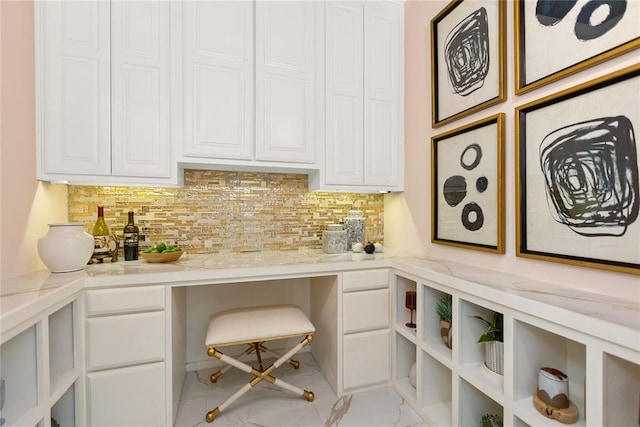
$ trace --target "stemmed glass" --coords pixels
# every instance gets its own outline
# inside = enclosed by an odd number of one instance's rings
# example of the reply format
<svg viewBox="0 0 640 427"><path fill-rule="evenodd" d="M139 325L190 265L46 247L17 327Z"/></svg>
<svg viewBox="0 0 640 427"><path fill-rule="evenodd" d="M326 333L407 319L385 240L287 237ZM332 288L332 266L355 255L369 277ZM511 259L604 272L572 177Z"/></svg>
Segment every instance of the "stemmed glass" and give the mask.
<svg viewBox="0 0 640 427"><path fill-rule="evenodd" d="M411 328L415 328L417 326L416 325L413 320L413 314L416 308L416 292L414 291L407 291L405 297L405 307L411 311L411 318L410 322L406 323L406 326Z"/></svg>

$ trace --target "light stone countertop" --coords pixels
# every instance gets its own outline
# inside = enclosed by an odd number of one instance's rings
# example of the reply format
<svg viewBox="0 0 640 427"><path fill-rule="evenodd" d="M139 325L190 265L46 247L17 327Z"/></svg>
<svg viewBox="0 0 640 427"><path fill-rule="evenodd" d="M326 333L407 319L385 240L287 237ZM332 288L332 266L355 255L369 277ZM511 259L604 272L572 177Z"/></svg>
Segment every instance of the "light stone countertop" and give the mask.
<svg viewBox="0 0 640 427"><path fill-rule="evenodd" d="M165 264L150 264L144 260L90 265L80 272L52 274L44 270L0 282L0 331L3 333L58 300L86 288L155 284L164 284L178 286L241 282L245 281L328 275L351 270L391 267L417 278L424 283L439 282L465 293L499 304L503 304L525 312L548 313L550 320L569 325L580 325L579 329L593 334L599 331L606 335L611 324L620 326L613 341L634 348L640 348L640 302L628 301L609 296L591 293L450 261L431 259L425 256L402 256L386 253L370 255L362 253L325 254L320 250L300 250L302 251L257 252L234 254L185 254L176 262Z"/></svg>

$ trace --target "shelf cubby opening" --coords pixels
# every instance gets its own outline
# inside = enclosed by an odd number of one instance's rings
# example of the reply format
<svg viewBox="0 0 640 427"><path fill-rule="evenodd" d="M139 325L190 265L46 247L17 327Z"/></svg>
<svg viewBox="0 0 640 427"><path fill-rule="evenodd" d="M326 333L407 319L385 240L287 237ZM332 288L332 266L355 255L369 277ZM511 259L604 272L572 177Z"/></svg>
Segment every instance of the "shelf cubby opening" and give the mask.
<svg viewBox="0 0 640 427"><path fill-rule="evenodd" d="M50 373L51 393L55 392L61 382L74 368L74 303L70 303L49 316L49 343L50 365Z"/></svg>
<svg viewBox="0 0 640 427"><path fill-rule="evenodd" d="M478 340L482 334L486 332L488 328L486 324L472 316L478 316L490 322L492 322L495 311L470 302L465 300L460 300L460 311L461 315L459 320L460 346L460 350L459 355L464 375L470 378L474 378L474 382L477 387L481 388L483 392L492 394L494 398L503 395L503 376L492 371L485 365L485 343L479 343ZM501 359L504 360L504 354Z"/></svg>
<svg viewBox="0 0 640 427"><path fill-rule="evenodd" d="M569 379L569 397L572 403L578 408L579 416L576 426L585 425L584 387L586 372L586 349L585 345L554 333L521 321L515 321L514 362L514 381L516 408L519 412L518 414L523 420L532 425L554 425L557 421L548 419L536 410L533 403L533 394L537 389L538 376L540 368L547 367L558 369L567 375Z"/></svg>
<svg viewBox="0 0 640 427"><path fill-rule="evenodd" d="M0 345L0 377L4 382L4 391L5 395L4 406L2 410L2 417L7 425L19 425L21 418L32 413L38 403L38 372L37 347L38 333L35 325Z"/></svg>
<svg viewBox="0 0 640 427"><path fill-rule="evenodd" d="M432 424L445 426L452 425L452 373L450 369L425 352L421 352L421 370L422 374L418 384L419 392L419 403L422 410L430 419Z"/></svg>
<svg viewBox="0 0 640 427"><path fill-rule="evenodd" d="M395 380L397 388L401 389L402 393L415 400L416 393L416 389L410 382L409 377L412 366L416 363L416 345L399 333L395 333L396 345L396 355Z"/></svg>
<svg viewBox="0 0 640 427"><path fill-rule="evenodd" d="M52 420L55 420L59 426L74 427L76 424L75 416L76 412L75 408L76 404L75 382L61 397L51 409L52 426L54 425Z"/></svg>
<svg viewBox="0 0 640 427"><path fill-rule="evenodd" d="M421 329L422 339L428 347L440 355L445 359L450 361L452 352L443 341L441 334L440 318L437 313L436 308L440 300L449 294L430 287L424 284L421 289L421 300L422 306L421 315Z"/></svg>
<svg viewBox="0 0 640 427"><path fill-rule="evenodd" d="M486 414L493 415L498 415L504 419L504 411L502 406L463 379L461 379L460 388L460 398L459 402L460 420L459 425L465 426L480 425L482 416Z"/></svg>
<svg viewBox="0 0 640 427"><path fill-rule="evenodd" d="M604 381L603 383L604 425L613 426L625 426L638 425L640 418L640 365L613 355L605 353L604 358Z"/></svg>
<svg viewBox="0 0 640 427"><path fill-rule="evenodd" d="M415 281L396 274L396 309L395 311L396 315L395 319L397 328L411 335L416 335L416 328L408 326L407 323L410 323L412 319L411 310L406 307L407 291L417 292L417 285ZM417 307L413 311L413 323L417 324L417 317L419 310ZM416 297L416 307L418 304L417 295Z"/></svg>

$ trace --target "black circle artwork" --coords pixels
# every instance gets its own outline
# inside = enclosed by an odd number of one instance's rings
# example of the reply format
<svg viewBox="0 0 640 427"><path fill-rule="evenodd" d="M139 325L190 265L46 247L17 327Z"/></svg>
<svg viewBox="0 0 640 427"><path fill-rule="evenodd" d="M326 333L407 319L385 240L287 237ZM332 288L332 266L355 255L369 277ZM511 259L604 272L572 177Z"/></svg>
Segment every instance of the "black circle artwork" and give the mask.
<svg viewBox="0 0 640 427"><path fill-rule="evenodd" d="M447 204L452 207L457 207L468 195L467 178L461 175L451 175L445 181L443 185L443 196ZM467 230L472 231L476 231L482 228L484 224L484 214L480 205L473 200L463 206L460 217L461 225ZM471 143L462 150L459 161L461 167L467 171L472 171L480 164L482 157L482 149L480 145L476 143ZM487 189L489 184L487 176L481 175L475 179L475 187L478 193L484 193Z"/></svg>
<svg viewBox="0 0 640 427"><path fill-rule="evenodd" d="M480 176L476 181L476 188L478 192L482 193L487 190L488 185L488 181L487 177L483 176Z"/></svg>
<svg viewBox="0 0 640 427"><path fill-rule="evenodd" d="M471 144L464 149L460 157L460 163L463 168L468 171L472 170L478 166L481 160L482 156L482 152L481 147L477 143ZM468 154L473 151L471 160L468 158Z"/></svg>
<svg viewBox="0 0 640 427"><path fill-rule="evenodd" d="M463 208L461 218L462 223L465 228L471 231L477 231L483 226L484 222L484 217L483 212L480 206L474 202L466 204Z"/></svg>
<svg viewBox="0 0 640 427"><path fill-rule="evenodd" d="M466 179L459 175L455 175L448 178L445 182L443 188L443 195L446 201L449 206L454 207L458 205L466 197L467 191Z"/></svg>

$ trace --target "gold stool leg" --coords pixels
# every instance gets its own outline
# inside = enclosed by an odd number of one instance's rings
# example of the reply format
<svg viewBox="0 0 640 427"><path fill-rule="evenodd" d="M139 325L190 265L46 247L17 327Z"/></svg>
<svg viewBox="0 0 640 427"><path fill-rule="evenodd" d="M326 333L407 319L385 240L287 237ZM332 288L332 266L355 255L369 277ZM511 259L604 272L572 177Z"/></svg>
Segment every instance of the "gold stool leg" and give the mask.
<svg viewBox="0 0 640 427"><path fill-rule="evenodd" d="M212 423L213 421L217 416L220 412L220 411L219 407L216 407L216 408L206 414L206 422L208 423Z"/></svg>
<svg viewBox="0 0 640 427"><path fill-rule="evenodd" d="M210 380L212 383L216 383L218 378L221 376L222 376L223 372L224 371L220 370L214 373L210 376Z"/></svg>

